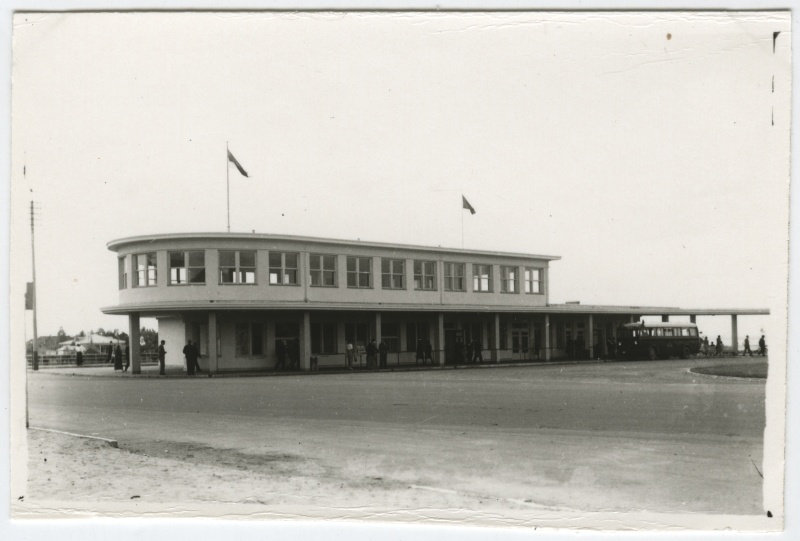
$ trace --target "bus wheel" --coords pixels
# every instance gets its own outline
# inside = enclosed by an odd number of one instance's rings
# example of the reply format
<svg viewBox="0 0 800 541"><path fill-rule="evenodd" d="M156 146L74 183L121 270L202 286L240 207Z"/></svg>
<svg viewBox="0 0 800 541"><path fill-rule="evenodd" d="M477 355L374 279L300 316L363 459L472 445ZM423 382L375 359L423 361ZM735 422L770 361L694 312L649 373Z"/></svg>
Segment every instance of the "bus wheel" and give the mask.
<svg viewBox="0 0 800 541"><path fill-rule="evenodd" d="M648 358L651 360L656 360L658 357L657 351L655 347L656 346L650 346L648 354Z"/></svg>
<svg viewBox="0 0 800 541"><path fill-rule="evenodd" d="M682 359L686 359L690 356L690 352L688 346L684 346L681 350L680 354L680 358Z"/></svg>

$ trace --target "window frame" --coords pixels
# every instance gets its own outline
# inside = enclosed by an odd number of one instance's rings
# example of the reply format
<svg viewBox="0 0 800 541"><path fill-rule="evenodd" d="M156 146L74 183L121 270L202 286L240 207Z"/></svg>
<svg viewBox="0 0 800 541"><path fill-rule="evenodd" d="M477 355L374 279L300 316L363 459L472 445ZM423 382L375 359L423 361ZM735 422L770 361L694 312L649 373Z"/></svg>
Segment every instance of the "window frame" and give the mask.
<svg viewBox="0 0 800 541"><path fill-rule="evenodd" d="M268 284L271 286L300 286L300 271L301 267L300 258L300 253L296 252L288 252L268 251ZM280 255L281 261L281 267L274 267L269 259L274 255ZM286 255L294 255L296 258L296 267L288 267L286 261ZM279 269L280 274L277 282L273 282L273 269ZM285 282L286 278L293 269L294 273L294 282Z"/></svg>
<svg viewBox="0 0 800 541"><path fill-rule="evenodd" d="M143 252L141 253L133 254L132 261L132 265L134 278L133 288L158 287L158 261L157 252ZM152 256L155 264L152 267L154 276L151 284L150 275L150 268L149 261L145 260L145 266L143 271L145 279L145 283L141 285L139 277L139 272L138 257L147 257Z"/></svg>
<svg viewBox="0 0 800 541"><path fill-rule="evenodd" d="M347 288L352 289L372 289L374 283L372 278L373 272L373 257L369 256L347 256L346 263L346 280ZM363 274L367 276L368 285L360 285L360 279ZM367 271L361 269L361 261L367 261ZM349 264L351 260L355 262L355 270L351 271L349 268ZM352 274L355 278L355 285L350 285L350 277Z"/></svg>
<svg viewBox="0 0 800 541"><path fill-rule="evenodd" d="M263 322L251 321L242 321L234 323L234 358L266 358L266 353L265 347L266 339L266 334ZM240 355L239 330L244 326L247 330L247 337L246 341L247 349L247 353ZM260 335L260 353L254 353L254 339L258 333ZM257 334L254 330L258 330Z"/></svg>
<svg viewBox="0 0 800 541"><path fill-rule="evenodd" d="M257 250L218 250L218 284L224 286L250 286L258 284L258 277L257 273L258 267L258 254ZM243 252L252 252L254 256L253 260L254 264L252 268L253 276L253 282L245 282L237 281L241 276L243 268L248 269L252 267L242 267L240 255ZM222 266L222 253L229 252L234 253L234 266ZM222 276L223 269L233 269L233 273L234 281L230 282L223 281Z"/></svg>
<svg viewBox="0 0 800 541"><path fill-rule="evenodd" d="M467 288L466 275L466 264L459 262L444 262L444 291L453 292L466 292ZM462 280L462 289L455 289L455 280L460 279ZM459 277L456 273L456 268L462 269L462 275ZM453 273L452 275L448 275L448 265L450 265ZM447 287L448 279L450 280L450 288Z"/></svg>
<svg viewBox="0 0 800 541"><path fill-rule="evenodd" d="M381 258L381 288L385 290L403 290L407 289L406 276L406 259L390 258ZM398 262L401 266L401 272L395 272L394 264ZM399 277L401 282L400 286L395 286L394 283L396 277ZM388 276L390 285L385 285L383 279ZM384 271L384 263L388 263L389 272Z"/></svg>
<svg viewBox="0 0 800 541"><path fill-rule="evenodd" d="M338 256L334 254L309 254L309 267L310 287L337 288L338 286ZM331 258L333 261L333 270L326 270L324 264L325 258ZM326 273L332 273L333 277L333 284L324 284L325 280L324 280ZM315 269L312 262L315 257L319 258L320 267ZM319 273L320 284L314 284L314 272Z"/></svg>
<svg viewBox="0 0 800 541"><path fill-rule="evenodd" d="M493 264L473 264L473 292L480 293L493 293L493 282L492 278ZM480 287L483 278L483 274L479 274L479 269L481 269L485 267L488 271L487 276L487 288Z"/></svg>
<svg viewBox="0 0 800 541"><path fill-rule="evenodd" d="M501 293L508 294L518 294L519 276L519 267L512 265L500 265L500 271ZM508 278L509 271L513 271L515 277L511 278ZM513 284L513 289L508 289L509 282Z"/></svg>
<svg viewBox="0 0 800 541"><path fill-rule="evenodd" d="M118 257L118 284L120 290L127 289L128 280L128 276L126 256Z"/></svg>
<svg viewBox="0 0 800 541"><path fill-rule="evenodd" d="M543 295L545 290L544 285L544 267L539 267L525 266L523 272L524 293L534 295ZM539 280L534 280L533 277L534 271L538 271ZM533 284L538 284L539 291L533 291ZM529 274L530 272L530 279L528 278Z"/></svg>
<svg viewBox="0 0 800 541"><path fill-rule="evenodd" d="M438 291L437 270L437 262L432 260L413 260L413 273L414 287L415 291ZM425 265L427 264L431 265L432 270L432 274L429 275L425 273ZM426 279L431 279L432 288L424 287ZM421 272L417 274L417 266L419 263ZM422 287L418 287L418 276L419 278L419 282Z"/></svg>
<svg viewBox="0 0 800 541"><path fill-rule="evenodd" d="M336 322L329 321L311 322L311 355L336 355L338 352L338 330ZM334 330L330 336L330 344L326 337L326 330L329 331Z"/></svg>
<svg viewBox="0 0 800 541"><path fill-rule="evenodd" d="M205 250L173 250L167 252L167 286L204 286L207 282L207 268L206 263ZM172 278L172 268L185 270L186 281L182 282L174 282ZM198 269L203 268L203 282L194 282L190 281L191 269ZM173 267L171 263L171 255L177 253L183 254L184 260L184 265L180 267ZM203 266L191 265L190 253L201 253L203 258Z"/></svg>

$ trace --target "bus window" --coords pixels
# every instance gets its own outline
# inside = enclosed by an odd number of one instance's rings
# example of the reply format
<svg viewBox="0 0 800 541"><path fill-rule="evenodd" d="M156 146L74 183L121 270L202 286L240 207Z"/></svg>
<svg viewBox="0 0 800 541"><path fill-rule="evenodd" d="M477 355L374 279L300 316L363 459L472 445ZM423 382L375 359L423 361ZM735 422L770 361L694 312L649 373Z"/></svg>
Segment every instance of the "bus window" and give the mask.
<svg viewBox="0 0 800 541"><path fill-rule="evenodd" d="M673 335L673 329L663 329L665 338L666 337L672 337Z"/></svg>
<svg viewBox="0 0 800 541"><path fill-rule="evenodd" d="M692 336L697 336L697 329L695 328L689 328L689 335Z"/></svg>
<svg viewBox="0 0 800 541"><path fill-rule="evenodd" d="M663 335L663 329L659 329L653 329L653 336L660 337L664 336Z"/></svg>

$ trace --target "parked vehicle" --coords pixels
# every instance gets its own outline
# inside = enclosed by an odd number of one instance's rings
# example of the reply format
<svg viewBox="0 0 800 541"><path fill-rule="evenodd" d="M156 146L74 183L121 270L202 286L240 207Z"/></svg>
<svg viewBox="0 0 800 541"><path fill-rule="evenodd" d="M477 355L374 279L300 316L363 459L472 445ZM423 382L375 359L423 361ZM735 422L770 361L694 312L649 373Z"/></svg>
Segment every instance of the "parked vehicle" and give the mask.
<svg viewBox="0 0 800 541"><path fill-rule="evenodd" d="M617 357L627 359L666 359L672 356L677 356L683 359L700 352L701 342L696 324L690 323L673 323L669 322L657 323L638 322L620 325L617 330Z"/></svg>

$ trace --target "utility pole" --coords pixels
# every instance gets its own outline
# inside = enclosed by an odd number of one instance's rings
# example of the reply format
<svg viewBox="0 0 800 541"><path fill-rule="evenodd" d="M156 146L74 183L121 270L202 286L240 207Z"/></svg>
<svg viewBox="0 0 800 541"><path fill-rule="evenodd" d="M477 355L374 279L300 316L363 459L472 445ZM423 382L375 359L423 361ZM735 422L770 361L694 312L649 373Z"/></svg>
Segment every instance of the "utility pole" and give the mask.
<svg viewBox="0 0 800 541"><path fill-rule="evenodd" d="M33 370L37 371L39 368L37 342L38 344L37 319L37 304L35 264L34 218L34 203L32 200L30 210L31 214L30 218L31 230L32 252L32 279L33 277L32 296L33 322Z"/></svg>

